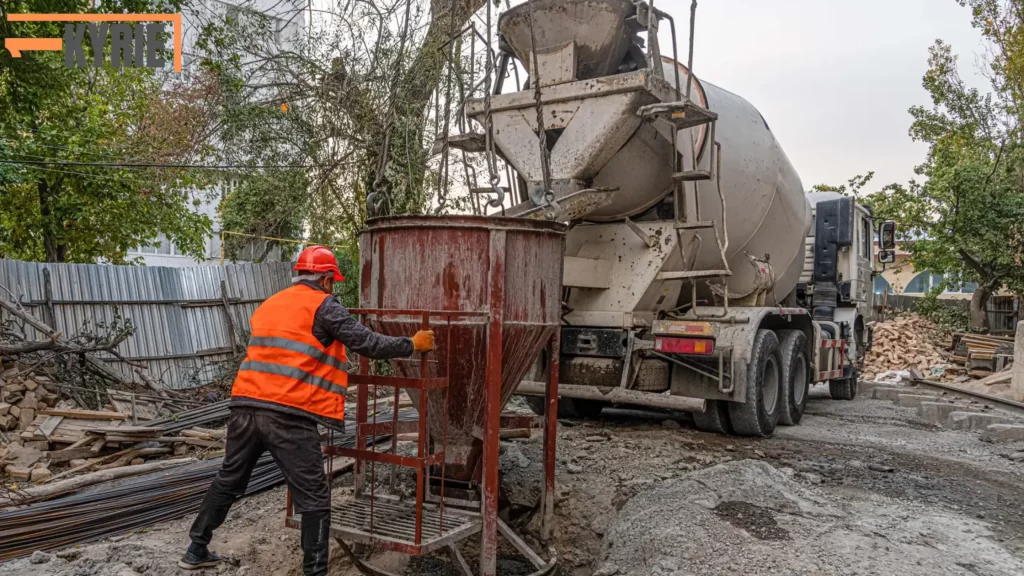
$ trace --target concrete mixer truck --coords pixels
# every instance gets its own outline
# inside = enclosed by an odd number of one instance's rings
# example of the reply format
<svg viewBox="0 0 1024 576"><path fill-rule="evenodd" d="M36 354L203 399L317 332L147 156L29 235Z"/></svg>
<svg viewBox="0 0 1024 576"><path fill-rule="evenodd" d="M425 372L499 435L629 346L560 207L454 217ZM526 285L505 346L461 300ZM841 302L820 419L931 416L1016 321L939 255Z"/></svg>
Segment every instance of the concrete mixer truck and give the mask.
<svg viewBox="0 0 1024 576"><path fill-rule="evenodd" d="M569 223L563 261L563 321L558 364L540 358L537 365L559 366L560 411L567 416L594 416L611 403L691 411L698 429L752 436L771 436L777 424L798 425L812 384L827 383L833 398L852 399L857 393L857 362L870 343L874 223L870 210L845 197L815 197L813 210L795 170L762 116L747 100L692 75L692 50L688 67L661 54L657 30L672 18L639 0L531 0L505 11L498 20L500 61L516 59L530 78L519 91L502 92L467 103L467 114L488 130L495 151L514 168L516 184L507 188L518 203L503 215L555 219ZM543 410L541 376L535 373L517 387L537 411ZM893 224L886 222L882 248L890 248Z"/></svg>

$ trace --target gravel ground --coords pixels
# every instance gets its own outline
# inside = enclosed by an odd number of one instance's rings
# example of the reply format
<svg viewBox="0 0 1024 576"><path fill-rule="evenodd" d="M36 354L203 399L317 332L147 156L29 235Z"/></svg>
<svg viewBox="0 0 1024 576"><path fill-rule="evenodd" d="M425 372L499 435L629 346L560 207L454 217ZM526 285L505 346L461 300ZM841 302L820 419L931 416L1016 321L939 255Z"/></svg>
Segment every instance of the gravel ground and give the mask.
<svg viewBox="0 0 1024 576"><path fill-rule="evenodd" d="M878 400L832 401L820 387L812 395L802 426L779 429L772 439L729 438L697 432L687 417L608 409L599 421L560 422L555 544L563 573L575 576L726 574L948 574L999 575L1024 574L1024 466L1006 457L1024 446L986 444L975 433L943 430L918 420L915 411ZM116 576L182 574L174 565L186 545L190 517L125 536L46 556L0 564L0 576L19 574ZM279 488L238 503L215 538L213 548L238 560L214 573L282 576L299 574L299 532L283 528L284 490ZM504 492L522 531L537 527L525 511L540 482L540 447L538 438L503 444L502 469L507 479ZM399 574L455 575L445 556L408 561L399 555L381 554L372 557L373 564ZM520 558L503 547L499 574L509 576L527 572ZM356 570L333 548L331 575L355 576ZM471 542L462 549L470 563L475 565L476 547ZM337 481L339 487L351 484L345 476Z"/></svg>

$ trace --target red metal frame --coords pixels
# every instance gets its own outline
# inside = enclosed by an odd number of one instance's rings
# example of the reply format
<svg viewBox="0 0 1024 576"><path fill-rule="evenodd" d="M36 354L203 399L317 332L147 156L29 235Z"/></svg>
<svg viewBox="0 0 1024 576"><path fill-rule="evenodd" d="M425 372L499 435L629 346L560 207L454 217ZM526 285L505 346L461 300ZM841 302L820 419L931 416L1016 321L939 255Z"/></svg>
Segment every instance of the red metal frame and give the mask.
<svg viewBox="0 0 1024 576"><path fill-rule="evenodd" d="M349 382L360 384L357 397L355 449L325 446L324 454L348 456L355 459L355 486L357 495L365 493L366 473L371 473L369 507L374 503L375 469L378 462L416 468L415 535L412 544L374 537L372 507L369 519L371 540L380 547L414 555L422 553L426 469L433 465L440 466L440 490L437 509L429 508L429 513L440 512L439 532L443 532L445 501L445 454L448 438L448 377L451 373L451 319L474 317L486 320L486 340L483 405L481 458L470 477L479 480L481 497L479 519L480 545L479 576L495 576L500 521L498 517L499 441L501 427L530 428L537 426L536 418L502 414L503 339L506 305L520 295L506 295L506 244L510 237L503 227L489 229L486 289L486 302L471 305L487 310L463 311L368 308L350 310L366 323L376 315L419 317L422 329L428 329L430 318L443 318L448 322L446 358L429 361L439 375L443 371L445 378L428 378L426 354L420 357L420 378L385 377L371 374L369 360L361 357L359 374L350 375ZM545 414L543 418L544 486L542 493L542 540L549 542L552 536L554 510L560 329L556 318L545 325L549 332ZM379 241L363 243L364 270L360 277L363 300L369 302L370 286L376 280L376 305L382 305L383 273L374 275L372 262L384 262L386 236L380 236ZM416 457L402 457L393 452L388 454L367 446L368 437L413 430L418 432ZM427 454L428 428L427 390L444 390L443 434L439 451L435 437L435 453ZM368 388L377 385L396 387L394 417L388 422L376 422L376 397L372 398L373 420ZM398 422L398 388L422 390L418 402L419 420L415 423ZM288 521L294 526L288 494ZM561 266L551 278L562 279ZM457 510L452 516L468 514ZM389 505L381 499L380 507Z"/></svg>

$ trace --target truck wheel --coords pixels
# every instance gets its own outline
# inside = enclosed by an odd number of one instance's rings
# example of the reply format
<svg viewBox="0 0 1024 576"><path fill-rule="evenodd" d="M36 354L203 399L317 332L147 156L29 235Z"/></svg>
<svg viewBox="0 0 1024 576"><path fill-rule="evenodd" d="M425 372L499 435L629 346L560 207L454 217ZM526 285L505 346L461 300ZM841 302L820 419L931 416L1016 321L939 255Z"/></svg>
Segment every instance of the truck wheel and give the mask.
<svg viewBox="0 0 1024 576"><path fill-rule="evenodd" d="M852 370L851 377L840 380L830 380L829 385L830 395L833 400L852 400L856 397L859 386L859 371L855 366Z"/></svg>
<svg viewBox="0 0 1024 576"><path fill-rule="evenodd" d="M783 330L779 332L780 340L779 348L781 361L782 400L780 404L779 424L791 426L799 424L805 409L809 390L808 365L806 353L806 336L801 330Z"/></svg>
<svg viewBox="0 0 1024 576"><path fill-rule="evenodd" d="M705 410L702 412L693 412L692 414L696 428L701 431L726 435L732 434L732 429L729 423L729 413L728 402L717 400L705 400Z"/></svg>
<svg viewBox="0 0 1024 576"><path fill-rule="evenodd" d="M760 329L755 336L751 358L748 365L747 384L747 398L745 403L729 402L729 420L735 433L742 436L753 436L770 437L779 421L779 405L782 399L781 376L778 339L773 331Z"/></svg>
<svg viewBox="0 0 1024 576"><path fill-rule="evenodd" d="M599 401L568 398L560 398L558 402L558 418L573 419L593 419L599 416L605 404ZM539 396L524 396L527 404L533 413L539 416L543 416L546 400L546 398Z"/></svg>
<svg viewBox="0 0 1024 576"><path fill-rule="evenodd" d="M570 403L574 412L579 416L576 417L587 419L595 419L599 417L606 403L599 401L574 398L567 398L559 401Z"/></svg>

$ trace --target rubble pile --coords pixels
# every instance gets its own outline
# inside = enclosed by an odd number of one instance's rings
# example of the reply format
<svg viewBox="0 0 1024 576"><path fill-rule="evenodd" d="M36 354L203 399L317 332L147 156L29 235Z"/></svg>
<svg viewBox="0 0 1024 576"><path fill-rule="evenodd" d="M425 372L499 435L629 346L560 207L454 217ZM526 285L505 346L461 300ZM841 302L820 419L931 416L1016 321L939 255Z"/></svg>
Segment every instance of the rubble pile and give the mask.
<svg viewBox="0 0 1024 576"><path fill-rule="evenodd" d="M915 370L926 378L941 377L946 374L949 363L949 353L944 350L944 342L948 340L948 336L932 322L916 314L905 314L873 324L873 339L871 349L865 358L861 373L865 379L874 380L878 375L891 371Z"/></svg>
<svg viewBox="0 0 1024 576"><path fill-rule="evenodd" d="M9 493L30 496L52 482L128 466L143 466L153 458L212 457L223 453L225 431L194 426L169 432L165 426L146 426L160 423L199 403L173 396L167 391L152 394L106 388L101 394L57 381L55 365L51 362L45 365L15 361L0 366L0 491L5 486ZM83 397L102 398L104 403L95 410L79 401Z"/></svg>
<svg viewBox="0 0 1024 576"><path fill-rule="evenodd" d="M904 314L873 325L872 349L867 354L861 371L862 377L867 380L895 383L920 379L943 381L969 391L1012 399L1010 391L1010 366L1012 362L1012 338L964 333L947 333L927 319L915 314Z"/></svg>

